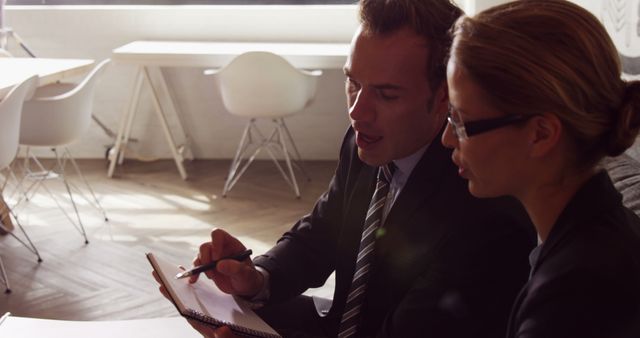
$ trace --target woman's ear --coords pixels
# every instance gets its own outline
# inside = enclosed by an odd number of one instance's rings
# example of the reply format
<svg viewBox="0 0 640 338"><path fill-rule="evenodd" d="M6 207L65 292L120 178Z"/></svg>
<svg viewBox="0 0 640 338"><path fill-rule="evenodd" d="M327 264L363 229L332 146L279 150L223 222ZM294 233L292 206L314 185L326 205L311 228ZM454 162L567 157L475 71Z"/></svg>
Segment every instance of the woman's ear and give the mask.
<svg viewBox="0 0 640 338"><path fill-rule="evenodd" d="M550 154L559 144L563 130L563 126L561 121L554 113L545 113L534 117L529 121L530 127L529 140L530 156L535 158L540 157L544 157Z"/></svg>

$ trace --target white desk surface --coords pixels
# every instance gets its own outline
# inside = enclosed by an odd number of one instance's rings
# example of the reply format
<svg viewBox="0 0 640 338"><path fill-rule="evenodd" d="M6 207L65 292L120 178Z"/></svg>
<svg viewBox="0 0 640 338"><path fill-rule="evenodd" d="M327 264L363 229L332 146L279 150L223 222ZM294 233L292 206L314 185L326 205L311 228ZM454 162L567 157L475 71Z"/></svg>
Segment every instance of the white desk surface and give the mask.
<svg viewBox="0 0 640 338"><path fill-rule="evenodd" d="M145 66L200 67L222 67L232 60L236 56L247 51L268 51L282 56L296 67L310 69L341 69L344 65L351 46L347 43L287 43L249 42L201 42L149 41L135 41L113 50L112 61L119 63L135 64Z"/></svg>
<svg viewBox="0 0 640 338"><path fill-rule="evenodd" d="M71 77L83 74L87 72L93 67L94 61L83 59L58 59L36 58L18 58L4 57L0 59L0 98L4 97L12 87L31 76L35 75L39 76L38 86L50 84L67 77Z"/></svg>
<svg viewBox="0 0 640 338"><path fill-rule="evenodd" d="M18 317L9 316L0 326L0 337L13 338L32 338L37 337L60 338L84 338L88 337L97 338L173 338L177 337L184 338L198 338L202 336L188 324L183 317L109 321L68 321Z"/></svg>

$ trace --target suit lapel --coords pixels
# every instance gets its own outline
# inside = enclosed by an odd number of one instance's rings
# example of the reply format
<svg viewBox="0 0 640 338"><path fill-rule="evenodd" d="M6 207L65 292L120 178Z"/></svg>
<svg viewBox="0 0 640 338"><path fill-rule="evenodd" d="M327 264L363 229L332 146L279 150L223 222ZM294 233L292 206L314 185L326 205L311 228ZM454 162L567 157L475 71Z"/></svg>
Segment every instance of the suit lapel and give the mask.
<svg viewBox="0 0 640 338"><path fill-rule="evenodd" d="M420 208L424 203L438 191L439 187L443 180L443 176L448 168L450 169L453 165L450 158L451 152L442 146L438 138L434 139L418 163L413 170L406 183L396 200L386 219L386 224L391 224L395 223L402 224L406 223L408 218L414 214L416 209Z"/></svg>
<svg viewBox="0 0 640 338"><path fill-rule="evenodd" d="M519 323L520 308L524 301L528 293L529 286L530 280L525 285L520 291L515 300L510 313L508 322L507 331L507 338L517 337L516 336L518 328L517 324Z"/></svg>
<svg viewBox="0 0 640 338"><path fill-rule="evenodd" d="M343 240L347 243L344 248L349 248L347 252L349 257L344 257L355 264L355 260L359 250L359 243L360 241L365 219L371 198L375 190L377 168L372 167L363 163L355 174L356 179L353 188L347 198L347 203L343 206L347 209L342 223L348 226L343 227L347 230L343 235Z"/></svg>
<svg viewBox="0 0 640 338"><path fill-rule="evenodd" d="M345 221L348 222L357 222L364 225L364 219L363 215L366 215L367 210L372 196L375 189L377 169L373 167L363 164L359 173L354 187L351 191L348 203L345 205L349 206L348 215L352 218ZM362 227L359 227L359 231L362 232Z"/></svg>

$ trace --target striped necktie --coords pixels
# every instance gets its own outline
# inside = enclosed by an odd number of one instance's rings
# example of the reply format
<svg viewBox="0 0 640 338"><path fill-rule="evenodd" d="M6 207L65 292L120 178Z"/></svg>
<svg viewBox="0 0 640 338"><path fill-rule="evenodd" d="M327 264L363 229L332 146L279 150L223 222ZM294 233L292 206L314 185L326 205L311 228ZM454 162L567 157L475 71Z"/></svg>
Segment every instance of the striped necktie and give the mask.
<svg viewBox="0 0 640 338"><path fill-rule="evenodd" d="M373 263L376 233L380 227L383 217L384 205L386 201L389 190L389 186L392 176L392 168L393 164L388 164L380 167L378 174L376 188L370 203L365 220L358 253L354 275L339 328L338 338L355 336L360 322L361 309L364 302L368 277L370 269L370 265Z"/></svg>

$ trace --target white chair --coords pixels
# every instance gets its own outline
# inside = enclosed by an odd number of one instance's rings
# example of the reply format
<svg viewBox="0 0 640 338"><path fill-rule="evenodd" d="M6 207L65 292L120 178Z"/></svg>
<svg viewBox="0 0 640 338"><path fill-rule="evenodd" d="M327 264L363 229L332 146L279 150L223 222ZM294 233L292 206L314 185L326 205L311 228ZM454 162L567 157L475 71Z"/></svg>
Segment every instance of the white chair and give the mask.
<svg viewBox="0 0 640 338"><path fill-rule="evenodd" d="M33 76L13 88L0 102L0 170L10 171L10 166L17 154L20 129L20 123L24 99L32 95L38 80L38 76ZM21 239L13 232L6 229L2 223L0 223L1 228L16 239L38 257L38 263L42 261L38 251L11 209L8 210L14 217L16 224L25 237L26 242ZM2 274L0 279L6 287L6 293L10 292L10 286L2 260L0 259L0 270ZM0 188L0 195L6 186L9 176L5 176L5 181Z"/></svg>
<svg viewBox="0 0 640 338"><path fill-rule="evenodd" d="M267 52L248 52L238 56L221 70L207 70L204 74L216 76L224 106L231 114L249 118L230 168L223 190L223 197L225 197L262 149L266 150L285 180L294 191L296 198L301 197L293 169L295 165L308 177L302 166L300 154L284 121L285 117L301 111L311 102L315 95L318 77L323 73L318 70L309 72L297 69L279 55ZM276 125L269 137L265 137L256 126L255 121L259 118L269 118ZM276 157L276 151L284 156L288 173L283 169ZM295 156L293 162L286 142L290 144ZM246 157L250 145L256 145L253 153Z"/></svg>
<svg viewBox="0 0 640 338"><path fill-rule="evenodd" d="M47 178L60 178L63 182L76 215L77 224L67 215L69 219L83 236L87 245L88 240L72 191L72 187L65 174L65 168L67 160L71 163L73 168L91 194L93 201L85 197L88 202L93 204L104 215L104 220L109 221L106 214L90 185L84 177L66 145L78 140L86 131L90 124L92 116L94 90L99 76L104 72L108 59L99 64L78 84L58 83L42 87L37 89L32 99L24 103L20 135L20 146L27 146L27 154L25 158L25 167L28 171L27 177L34 178L36 182L27 189L25 195L41 186L48 190L42 183ZM51 148L55 156L56 162L52 168L46 170L36 157L29 154L29 147L44 147ZM39 168L38 172L30 171L30 161L34 162ZM62 157L57 150L58 146L63 148Z"/></svg>

